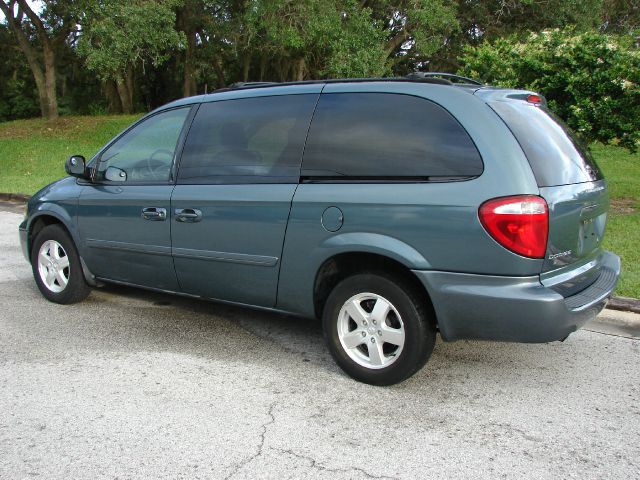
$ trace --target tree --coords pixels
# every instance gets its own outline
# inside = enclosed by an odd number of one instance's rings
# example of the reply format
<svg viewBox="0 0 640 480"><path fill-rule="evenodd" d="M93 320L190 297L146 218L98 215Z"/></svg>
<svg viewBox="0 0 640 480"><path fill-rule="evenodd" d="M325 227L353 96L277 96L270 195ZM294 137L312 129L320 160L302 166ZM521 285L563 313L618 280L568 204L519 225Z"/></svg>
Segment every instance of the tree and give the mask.
<svg viewBox="0 0 640 480"><path fill-rule="evenodd" d="M616 142L632 151L637 149L640 136L640 51L632 46L634 39L630 36L607 35L594 32L579 33L569 30L554 29L532 34L522 39L515 35L498 39L475 47L467 47L462 59L464 66L460 74L481 79L495 85L530 89L546 95L551 110L560 116L587 141Z"/></svg>
<svg viewBox="0 0 640 480"><path fill-rule="evenodd" d="M43 117L52 120L58 118L58 106L56 88L56 49L64 42L75 25L75 20L66 6L72 2L63 2L59 4L55 2L45 1L45 6L41 16L35 13L25 0L0 0L0 10L4 13L7 22L29 65L37 87L41 113Z"/></svg>
<svg viewBox="0 0 640 480"><path fill-rule="evenodd" d="M186 97L194 95L197 89L197 68L196 63L197 47L199 40L198 33L202 28L207 13L205 4L203 0L185 0L183 4L177 8L176 15L176 19L177 30L183 33L185 40L184 56L182 63L183 70L182 81L182 88L183 96Z"/></svg>
<svg viewBox="0 0 640 480"><path fill-rule="evenodd" d="M570 26L579 31L593 30L600 25L603 12L603 0L456 0L456 19L461 27L446 38L440 50L429 58L425 59L429 61L432 69L444 71L455 71L459 66L458 60L466 46L476 46L482 43L513 34L520 36L525 36L532 31L538 32L550 28L563 28ZM618 0L623 3L628 0Z"/></svg>
<svg viewBox="0 0 640 480"><path fill-rule="evenodd" d="M444 0L255 0L204 0L197 2L204 6L205 15L199 17L196 49L207 62L202 62L200 72L204 74L213 67L218 78L229 80L299 80L311 78L324 78L390 75L398 62L416 53L427 55L440 48L448 33L456 28L454 9Z"/></svg>
<svg viewBox="0 0 640 480"><path fill-rule="evenodd" d="M243 58L243 79L248 77L252 61L257 59L260 66L260 75L264 76L267 65L271 65L276 80L302 80L312 77L365 76L380 75L386 71L384 52L382 46L384 37L375 20L371 18L369 10L360 8L354 0L306 0L295 2L288 0L266 0L255 4L244 13L244 35L238 39L243 46L241 50Z"/></svg>
<svg viewBox="0 0 640 480"><path fill-rule="evenodd" d="M86 67L96 73L103 81L111 80L115 82L123 113L131 113L134 109L134 68L140 64L144 73L147 62L154 66L160 65L169 58L170 53L184 46L184 35L175 30L176 15L173 9L180 3L176 0L111 0L109 1L85 1L81 18L82 32L78 44L78 53L85 58Z"/></svg>
<svg viewBox="0 0 640 480"><path fill-rule="evenodd" d="M25 118L37 115L39 111L36 89L32 73L24 60L24 56L16 42L15 37L7 25L0 25L0 44L4 46L3 54L0 58L0 122L17 118Z"/></svg>
<svg viewBox="0 0 640 480"><path fill-rule="evenodd" d="M371 15L380 25L385 35L384 48L385 54L389 60L392 67L410 57L427 58L443 47L448 36L458 30L459 26L456 17L456 8L451 2L440 0L360 0L362 8L371 10Z"/></svg>
<svg viewBox="0 0 640 480"><path fill-rule="evenodd" d="M604 5L602 23L602 30L607 32L624 33L633 34L635 31L638 36L640 28L640 0L603 0Z"/></svg>

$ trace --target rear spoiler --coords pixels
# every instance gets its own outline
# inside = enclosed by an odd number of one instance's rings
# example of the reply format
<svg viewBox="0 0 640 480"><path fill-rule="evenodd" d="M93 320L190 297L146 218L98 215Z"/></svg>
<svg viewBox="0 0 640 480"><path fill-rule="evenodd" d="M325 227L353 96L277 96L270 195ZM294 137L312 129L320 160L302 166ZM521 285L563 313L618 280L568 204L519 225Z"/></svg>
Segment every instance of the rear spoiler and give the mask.
<svg viewBox="0 0 640 480"><path fill-rule="evenodd" d="M487 103L495 101L522 101L545 107L547 106L547 101L544 96L536 92L527 90L509 89L490 87L485 87L474 90L474 95L478 96Z"/></svg>

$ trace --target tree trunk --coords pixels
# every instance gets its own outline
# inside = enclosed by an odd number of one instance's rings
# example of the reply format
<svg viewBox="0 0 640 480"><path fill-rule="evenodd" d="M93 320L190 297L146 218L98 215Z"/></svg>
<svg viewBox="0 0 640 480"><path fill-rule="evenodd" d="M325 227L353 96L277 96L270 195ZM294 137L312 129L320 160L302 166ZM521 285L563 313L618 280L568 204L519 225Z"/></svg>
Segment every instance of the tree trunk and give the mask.
<svg viewBox="0 0 640 480"><path fill-rule="evenodd" d="M213 59L213 66L216 73L217 81L217 88L221 88L225 87L225 77L221 59L217 57Z"/></svg>
<svg viewBox="0 0 640 480"><path fill-rule="evenodd" d="M134 106L133 99L134 98L135 72L133 66L130 62L127 66L125 78L128 96L128 103L131 107L131 114L134 110Z"/></svg>
<svg viewBox="0 0 640 480"><path fill-rule="evenodd" d="M295 79L296 81L300 81L304 80L305 66L305 60L304 58L300 58L297 63L296 68L296 74Z"/></svg>
<svg viewBox="0 0 640 480"><path fill-rule="evenodd" d="M289 78L288 78L291 65L288 59L283 58L280 60L279 69L279 79L281 82L285 82L289 80Z"/></svg>
<svg viewBox="0 0 640 480"><path fill-rule="evenodd" d="M45 98L46 106L45 112L43 112L48 120L54 120L58 118L58 108L56 90L56 78L55 55L48 43L44 43L44 49L45 79L45 90L44 94Z"/></svg>
<svg viewBox="0 0 640 480"><path fill-rule="evenodd" d="M197 88L195 79L194 56L196 44L195 32L186 32L187 38L187 43L185 52L184 63L183 90L183 97L189 97L196 94Z"/></svg>
<svg viewBox="0 0 640 480"><path fill-rule="evenodd" d="M259 81L264 81L267 64L268 59L266 54L262 54L260 59L259 76Z"/></svg>
<svg viewBox="0 0 640 480"><path fill-rule="evenodd" d="M40 106L42 116L49 120L57 119L58 115L56 92L55 54L40 20L24 2L20 2L20 8L27 13L35 26L43 48L44 72L37 57L37 53L26 34L22 29L21 18L14 18L13 1L10 8L2 1L0 7L22 51L26 58L33 75L37 87Z"/></svg>
<svg viewBox="0 0 640 480"><path fill-rule="evenodd" d="M132 98L126 80L122 79L118 79L116 82L116 86L121 105L122 105L122 112L125 114L131 114L133 111Z"/></svg>
<svg viewBox="0 0 640 480"><path fill-rule="evenodd" d="M47 103L45 83L45 78L44 74L42 70L38 64L32 64L30 61L29 64L35 81L38 93L38 98L42 117L47 119Z"/></svg>
<svg viewBox="0 0 640 480"><path fill-rule="evenodd" d="M246 53L243 59L243 72L242 79L243 77L243 82L247 82L248 81L250 68L251 57L249 53Z"/></svg>
<svg viewBox="0 0 640 480"><path fill-rule="evenodd" d="M113 80L107 80L104 84L104 93L107 100L107 111L110 113L123 113L122 109L122 105L119 96L116 84Z"/></svg>

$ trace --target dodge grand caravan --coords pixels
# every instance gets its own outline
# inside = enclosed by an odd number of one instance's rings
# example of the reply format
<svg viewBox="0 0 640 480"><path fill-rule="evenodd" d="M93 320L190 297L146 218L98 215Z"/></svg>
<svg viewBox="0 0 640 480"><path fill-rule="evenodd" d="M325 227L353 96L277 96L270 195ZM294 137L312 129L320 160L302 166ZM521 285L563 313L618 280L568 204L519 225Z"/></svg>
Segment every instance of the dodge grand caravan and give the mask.
<svg viewBox="0 0 640 480"><path fill-rule="evenodd" d="M398 383L420 369L431 354L438 331L444 341L475 339L522 342L548 342L563 339L594 317L611 295L620 273L620 258L602 248L609 201L605 179L590 155L562 122L547 109L545 99L533 92L495 88L450 75L416 74L407 78L301 82L285 84L241 84L206 95L181 99L149 113L112 140L87 163L81 155L69 158L65 166L69 176L44 188L29 201L26 218L19 228L24 254L31 264L38 288L48 300L65 304L81 301L93 287L109 282L228 302L322 319L327 345L340 368L359 381L381 385Z"/></svg>

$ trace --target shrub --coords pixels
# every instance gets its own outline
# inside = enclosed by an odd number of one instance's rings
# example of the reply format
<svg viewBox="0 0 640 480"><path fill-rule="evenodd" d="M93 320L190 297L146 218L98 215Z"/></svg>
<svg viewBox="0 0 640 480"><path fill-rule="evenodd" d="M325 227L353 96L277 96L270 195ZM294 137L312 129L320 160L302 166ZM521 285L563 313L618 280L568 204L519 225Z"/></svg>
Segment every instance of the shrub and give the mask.
<svg viewBox="0 0 640 480"><path fill-rule="evenodd" d="M492 84L507 87L527 88L541 93L547 98L550 108L561 117L587 141L617 142L632 151L636 151L640 137L640 53L631 36L615 36L591 32L578 34L570 30L555 30L532 33L523 40L515 36L506 37L479 46L466 48L460 60L463 65L460 74L477 78Z"/></svg>

